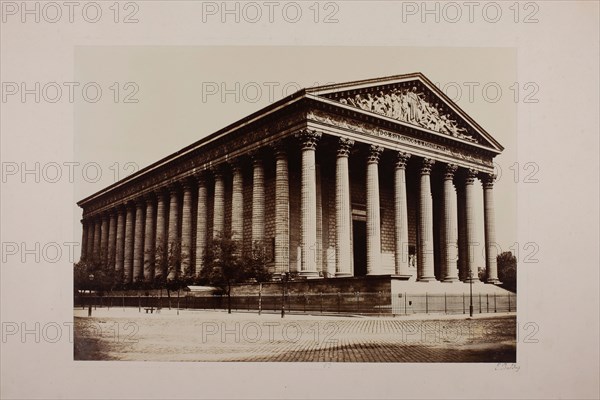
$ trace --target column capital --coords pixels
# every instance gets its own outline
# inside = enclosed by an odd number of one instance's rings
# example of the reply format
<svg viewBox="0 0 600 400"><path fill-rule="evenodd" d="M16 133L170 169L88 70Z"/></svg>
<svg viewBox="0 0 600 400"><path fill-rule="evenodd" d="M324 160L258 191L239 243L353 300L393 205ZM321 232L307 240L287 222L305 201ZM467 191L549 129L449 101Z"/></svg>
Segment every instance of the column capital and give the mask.
<svg viewBox="0 0 600 400"><path fill-rule="evenodd" d="M193 188L195 186L196 180L193 176L189 176L191 177L184 178L180 183L184 190L189 190Z"/></svg>
<svg viewBox="0 0 600 400"><path fill-rule="evenodd" d="M408 161L411 156L409 153L403 152L399 152L397 153L396 162L396 168L401 169L405 169Z"/></svg>
<svg viewBox="0 0 600 400"><path fill-rule="evenodd" d="M268 145L273 149L276 158L280 158L286 156L287 154L287 145L288 147L287 141L284 140L286 139L280 139Z"/></svg>
<svg viewBox="0 0 600 400"><path fill-rule="evenodd" d="M146 201L147 197L144 195L139 197L134 200L136 208L142 208L146 205Z"/></svg>
<svg viewBox="0 0 600 400"><path fill-rule="evenodd" d="M315 150L318 142L322 138L322 133L315 130L303 129L296 133L295 136L301 143L303 150Z"/></svg>
<svg viewBox="0 0 600 400"><path fill-rule="evenodd" d="M223 164L214 165L208 168L208 170L215 178L218 177L222 177L224 173L224 166L226 166L222 163Z"/></svg>
<svg viewBox="0 0 600 400"><path fill-rule="evenodd" d="M450 164L446 164L444 170L444 180L452 180L454 176L456 171L457 171L458 167L456 164L448 163Z"/></svg>
<svg viewBox="0 0 600 400"><path fill-rule="evenodd" d="M473 184L475 179L478 175L479 173L477 170L470 168L466 170L465 177L465 184L469 185Z"/></svg>
<svg viewBox="0 0 600 400"><path fill-rule="evenodd" d="M370 164L375 163L375 164L379 162L380 157L383 151L384 150L382 146L374 145L370 145L369 149L369 153L367 159L367 163Z"/></svg>
<svg viewBox="0 0 600 400"><path fill-rule="evenodd" d="M348 138L340 137L338 141L337 154L338 157L348 157L351 149L354 145L354 140Z"/></svg>
<svg viewBox="0 0 600 400"><path fill-rule="evenodd" d="M429 158L425 158L422 160L421 171L421 175L429 175L431 171L432 167L435 163L435 160Z"/></svg>
<svg viewBox="0 0 600 400"><path fill-rule="evenodd" d="M157 195L154 193L156 192L149 192L144 195L143 198L144 199L146 204L152 204L156 201Z"/></svg>
<svg viewBox="0 0 600 400"><path fill-rule="evenodd" d="M125 205L126 211L135 210L137 201L132 200L130 201L128 201Z"/></svg>
<svg viewBox="0 0 600 400"><path fill-rule="evenodd" d="M495 181L497 177L497 175L492 173L482 173L479 175L483 188L486 189L492 189Z"/></svg>
<svg viewBox="0 0 600 400"><path fill-rule="evenodd" d="M174 183L169 184L167 188L169 193L172 195L172 194L176 194L179 192L180 188L180 186L178 182L174 182Z"/></svg>

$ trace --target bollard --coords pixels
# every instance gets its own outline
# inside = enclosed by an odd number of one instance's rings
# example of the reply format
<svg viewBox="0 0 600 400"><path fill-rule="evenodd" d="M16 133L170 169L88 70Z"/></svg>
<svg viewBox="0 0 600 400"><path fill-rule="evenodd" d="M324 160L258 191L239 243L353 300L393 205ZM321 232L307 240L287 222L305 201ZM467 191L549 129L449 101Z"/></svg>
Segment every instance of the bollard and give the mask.
<svg viewBox="0 0 600 400"><path fill-rule="evenodd" d="M425 302L426 314L428 314L428 295L426 291L425 296L425 300L426 300Z"/></svg>

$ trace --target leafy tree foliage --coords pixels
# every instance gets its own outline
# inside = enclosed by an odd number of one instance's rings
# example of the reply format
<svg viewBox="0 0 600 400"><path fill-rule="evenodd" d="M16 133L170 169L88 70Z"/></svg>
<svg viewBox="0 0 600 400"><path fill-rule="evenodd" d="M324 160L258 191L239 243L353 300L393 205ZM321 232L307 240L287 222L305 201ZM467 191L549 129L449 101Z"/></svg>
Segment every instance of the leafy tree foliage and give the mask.
<svg viewBox="0 0 600 400"><path fill-rule="evenodd" d="M512 291L516 292L517 284L517 260L515 256L509 251L503 252L497 256L498 276L504 287Z"/></svg>

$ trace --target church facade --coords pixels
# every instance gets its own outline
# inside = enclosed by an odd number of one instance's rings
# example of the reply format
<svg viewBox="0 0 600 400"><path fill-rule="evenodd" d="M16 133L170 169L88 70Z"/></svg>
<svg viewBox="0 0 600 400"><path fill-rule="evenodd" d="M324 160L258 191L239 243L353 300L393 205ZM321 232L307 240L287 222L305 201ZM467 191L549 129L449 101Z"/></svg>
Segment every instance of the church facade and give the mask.
<svg viewBox="0 0 600 400"><path fill-rule="evenodd" d="M197 276L203 268L203 254L212 239L226 232L239 244L240 252L247 256L257 245L264 249L275 277L290 271L307 278L388 275L407 280L449 282L479 280L472 249L477 222L474 213L475 202L483 202L487 283L498 283L495 248L494 188L493 160L504 148L422 74L418 73L303 89L202 139L77 203L83 210L82 259L101 258L127 282L152 281L158 277ZM156 262L157 252L165 256L171 246L181 246L181 259L175 268L167 270ZM474 184L483 184L483 196L475 196Z"/></svg>

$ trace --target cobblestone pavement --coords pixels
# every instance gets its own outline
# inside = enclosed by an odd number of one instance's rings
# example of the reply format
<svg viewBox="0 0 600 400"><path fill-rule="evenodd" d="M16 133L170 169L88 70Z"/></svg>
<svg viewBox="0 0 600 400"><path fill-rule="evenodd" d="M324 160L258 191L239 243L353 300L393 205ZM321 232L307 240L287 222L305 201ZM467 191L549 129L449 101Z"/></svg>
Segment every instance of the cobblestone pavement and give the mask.
<svg viewBox="0 0 600 400"><path fill-rule="evenodd" d="M275 314L255 314L196 311L163 310L158 314L139 313L137 309L97 309L90 319L83 310L75 310L75 343L74 356L76 360L219 361L342 362L516 362L516 315L497 315L467 319L463 316L423 316L423 319L393 318L286 315L283 319Z"/></svg>

